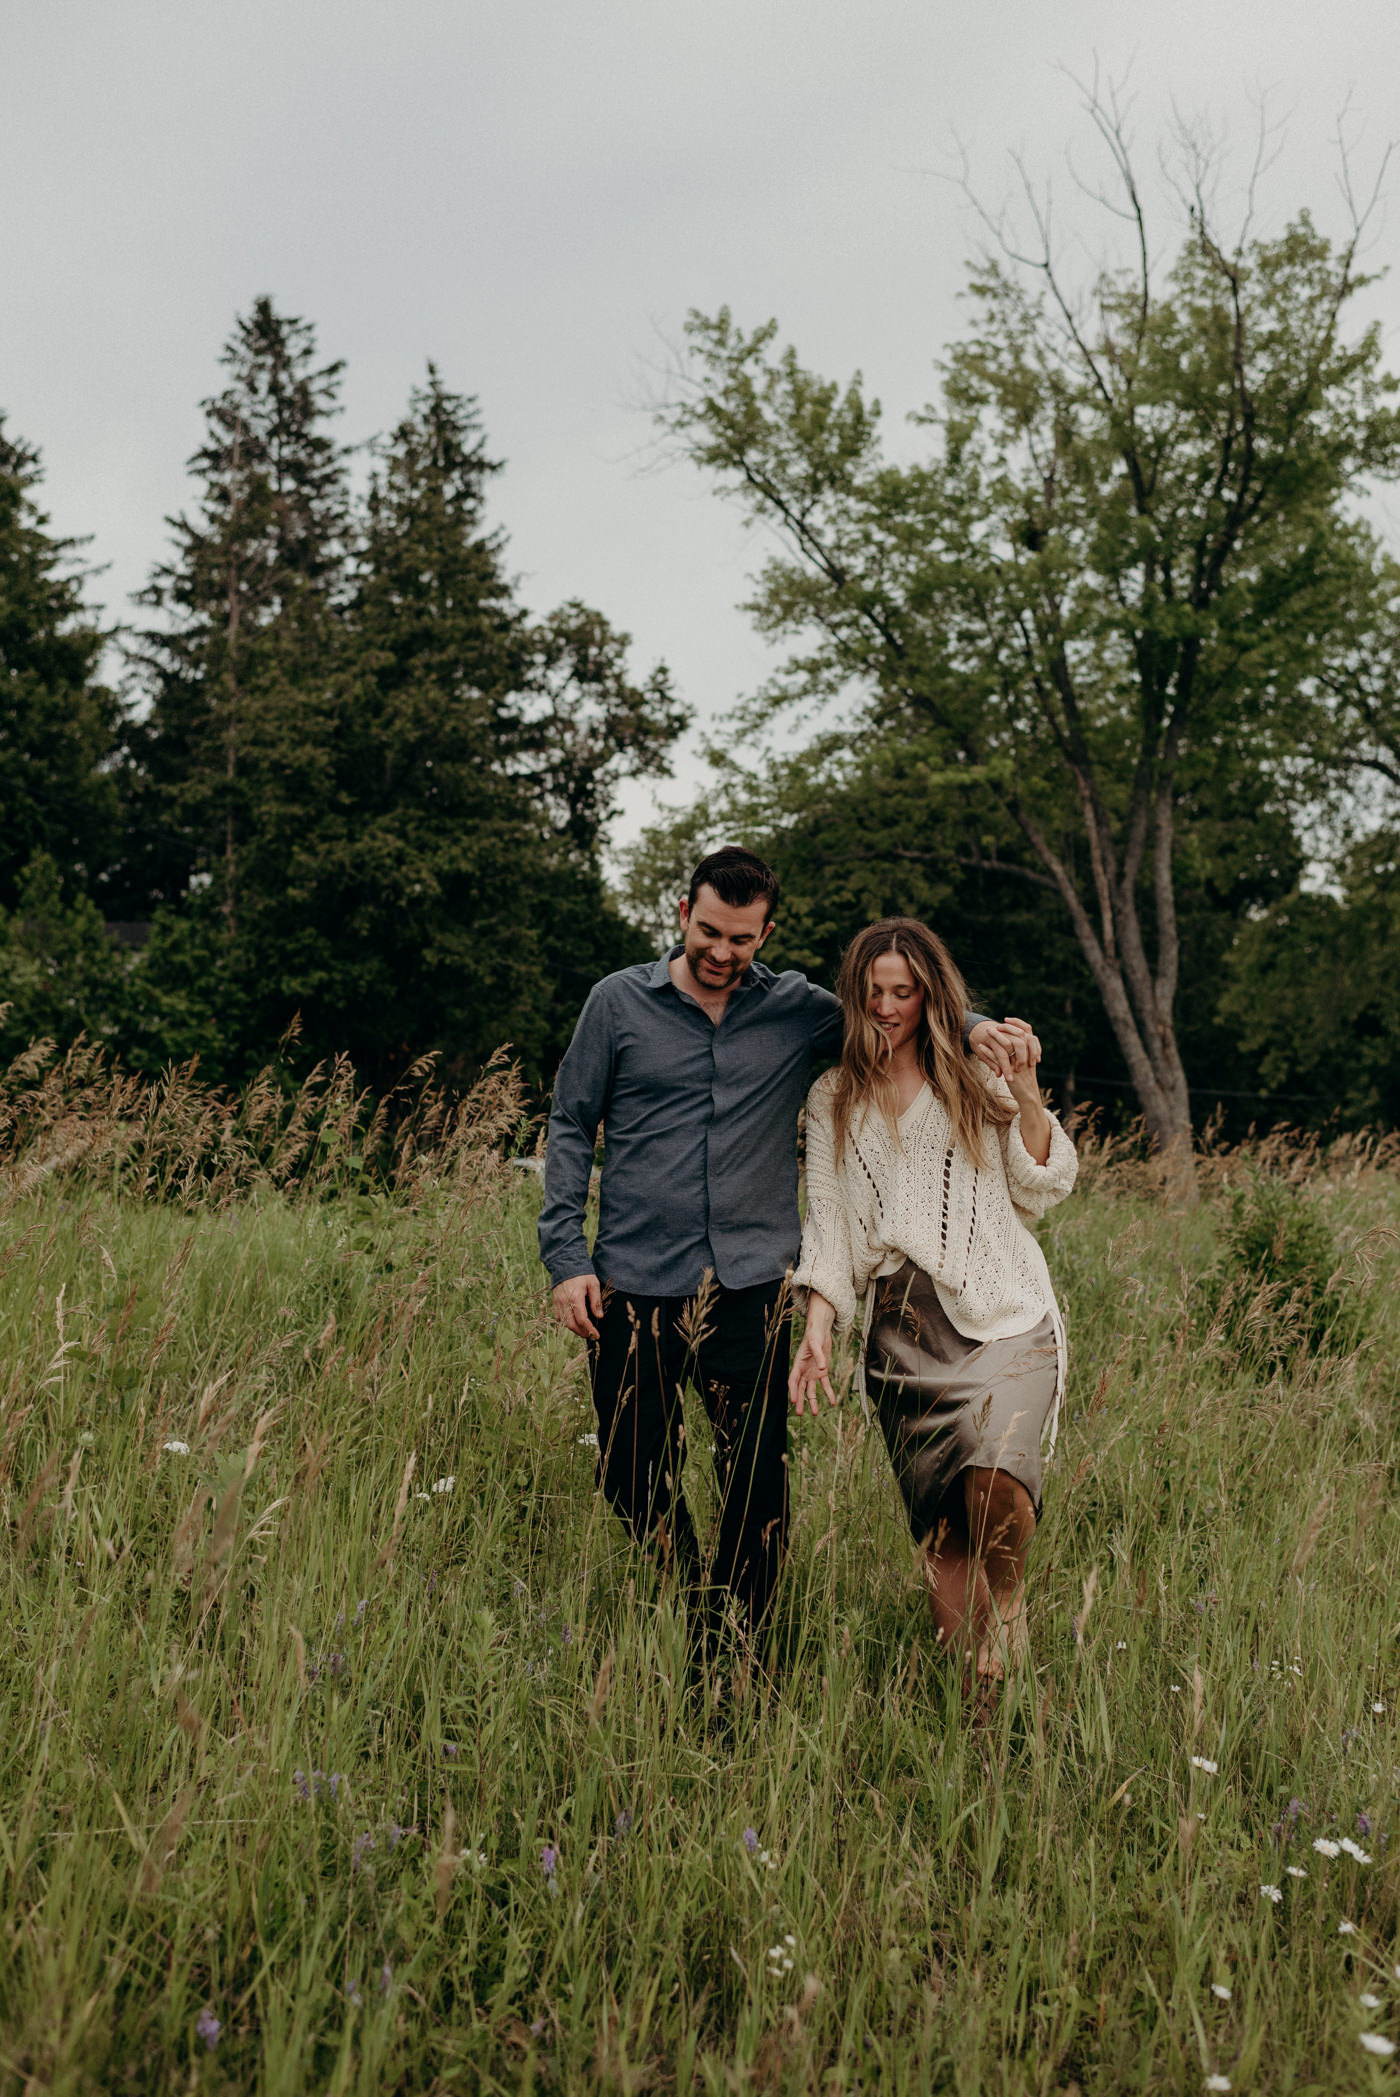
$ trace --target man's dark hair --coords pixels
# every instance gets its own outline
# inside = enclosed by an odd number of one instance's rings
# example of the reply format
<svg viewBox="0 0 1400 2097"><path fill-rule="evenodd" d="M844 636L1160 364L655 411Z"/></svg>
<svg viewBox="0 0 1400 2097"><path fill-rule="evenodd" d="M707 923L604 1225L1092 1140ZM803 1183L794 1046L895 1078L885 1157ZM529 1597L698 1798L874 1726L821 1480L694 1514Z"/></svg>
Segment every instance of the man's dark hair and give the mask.
<svg viewBox="0 0 1400 2097"><path fill-rule="evenodd" d="M720 900L732 908L744 908L762 897L766 902L765 923L774 917L779 897L778 877L772 868L754 853L742 847L722 847L704 858L695 869L691 879L688 898L690 908L694 910L700 886L709 885Z"/></svg>

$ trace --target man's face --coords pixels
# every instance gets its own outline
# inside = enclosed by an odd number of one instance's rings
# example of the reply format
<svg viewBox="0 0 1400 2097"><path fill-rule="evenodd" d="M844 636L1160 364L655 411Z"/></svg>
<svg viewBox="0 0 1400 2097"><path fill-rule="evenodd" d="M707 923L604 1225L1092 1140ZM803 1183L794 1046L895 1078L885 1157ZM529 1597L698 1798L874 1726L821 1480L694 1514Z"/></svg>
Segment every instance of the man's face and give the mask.
<svg viewBox="0 0 1400 2097"><path fill-rule="evenodd" d="M767 899L761 898L739 909L725 904L708 884L701 884L693 909L683 897L679 909L686 963L694 979L707 991L727 990L740 979L772 930L772 921L765 922Z"/></svg>

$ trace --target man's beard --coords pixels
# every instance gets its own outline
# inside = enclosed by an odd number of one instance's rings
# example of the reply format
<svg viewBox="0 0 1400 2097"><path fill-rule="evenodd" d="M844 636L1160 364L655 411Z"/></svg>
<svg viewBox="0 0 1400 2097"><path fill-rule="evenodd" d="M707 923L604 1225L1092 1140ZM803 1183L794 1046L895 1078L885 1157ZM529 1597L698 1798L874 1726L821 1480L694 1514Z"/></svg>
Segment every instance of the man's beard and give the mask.
<svg viewBox="0 0 1400 2097"><path fill-rule="evenodd" d="M729 965L727 969L710 961L708 956L702 952L693 956L687 952L685 956L688 968L694 980L704 988L713 989L727 988L739 980L748 966L747 962L736 962ZM711 971L709 977L701 973L702 967Z"/></svg>

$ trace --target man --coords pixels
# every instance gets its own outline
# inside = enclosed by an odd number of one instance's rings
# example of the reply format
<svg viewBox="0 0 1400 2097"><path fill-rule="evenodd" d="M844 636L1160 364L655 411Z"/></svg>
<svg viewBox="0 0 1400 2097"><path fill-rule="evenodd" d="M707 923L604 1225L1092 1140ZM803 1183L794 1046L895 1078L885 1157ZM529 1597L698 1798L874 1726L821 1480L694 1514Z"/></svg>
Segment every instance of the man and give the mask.
<svg viewBox="0 0 1400 2097"><path fill-rule="evenodd" d="M787 1276L800 1244L795 1131L814 1060L836 1056L842 1036L838 999L793 970L776 976L756 958L773 930L779 883L771 868L746 849L727 847L702 860L678 909L683 940L666 957L612 974L594 986L558 1072L550 1121L539 1241L560 1322L587 1342L603 1493L637 1539L675 1569L693 1598L733 1595L751 1631L760 1632L768 1612L785 1542L788 1515L786 1386L790 1316ZM720 1510L707 1576L681 1482L685 1446L680 1396L685 1380L697 1385L714 1431ZM969 1048L1004 1075L1039 1058L1039 1045L1025 1023L970 1017ZM582 1228L599 1121L605 1136L598 1233L591 1258Z"/></svg>

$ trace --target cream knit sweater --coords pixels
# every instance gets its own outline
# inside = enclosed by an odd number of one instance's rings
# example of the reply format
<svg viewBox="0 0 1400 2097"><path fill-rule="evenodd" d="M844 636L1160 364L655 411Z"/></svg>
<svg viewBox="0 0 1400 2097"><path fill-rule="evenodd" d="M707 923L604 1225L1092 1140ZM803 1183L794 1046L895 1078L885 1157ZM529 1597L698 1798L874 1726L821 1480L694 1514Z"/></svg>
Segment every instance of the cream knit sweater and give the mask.
<svg viewBox="0 0 1400 2097"><path fill-rule="evenodd" d="M807 1102L806 1147L807 1207L800 1259L792 1281L801 1303L812 1288L834 1304L837 1330L849 1326L873 1275L908 1258L930 1275L950 1322L965 1337L983 1342L1032 1330L1047 1313L1056 1328L1063 1386L1064 1333L1045 1257L1027 1224L1066 1197L1076 1181L1077 1159L1073 1144L1052 1116L1048 1162L1037 1165L1022 1143L1019 1116L1003 1130L988 1133L988 1162L976 1166L954 1142L949 1114L928 1085L899 1120L898 1142L878 1109L868 1108L855 1119L839 1161L835 1155L831 1108L832 1072L815 1082ZM1005 1081L994 1077L992 1088L1010 1100Z"/></svg>

